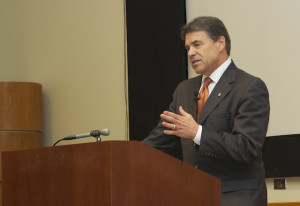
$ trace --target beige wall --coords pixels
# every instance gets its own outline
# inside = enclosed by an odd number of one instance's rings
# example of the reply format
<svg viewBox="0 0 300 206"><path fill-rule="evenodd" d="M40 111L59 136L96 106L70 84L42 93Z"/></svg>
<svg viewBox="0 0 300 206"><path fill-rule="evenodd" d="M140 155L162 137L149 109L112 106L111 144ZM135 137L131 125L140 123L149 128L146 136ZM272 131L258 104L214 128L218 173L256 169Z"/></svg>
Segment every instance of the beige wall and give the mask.
<svg viewBox="0 0 300 206"><path fill-rule="evenodd" d="M299 14L300 1L296 0L289 0L285 1L279 0L253 0L249 1L243 0L229 0L225 1L213 0L187 0L187 17L188 21L198 16L207 15L216 16L223 20L229 32L232 42L232 49L231 56L237 66L254 75L261 77L267 84L270 94L271 113L268 136L287 134L300 134L300 129L299 125L300 109L299 104L300 100L299 87L299 81L300 71L298 67L300 36L300 29L299 25L300 13ZM269 202L300 202L300 178L287 178L287 190L283 191L273 190L273 179L268 179L267 182ZM191 76L195 75L191 71Z"/></svg>
<svg viewBox="0 0 300 206"><path fill-rule="evenodd" d="M79 133L86 133L95 129L109 128L111 132L110 137L103 137L103 140L126 140L127 132L126 111L124 81L125 72L124 41L124 7L123 0L53 0L49 1L43 0L0 0L0 81L29 81L41 83L43 87L44 125L43 146L49 146L62 137ZM71 144L81 142L96 141L93 137L70 142L66 141L60 144Z"/></svg>

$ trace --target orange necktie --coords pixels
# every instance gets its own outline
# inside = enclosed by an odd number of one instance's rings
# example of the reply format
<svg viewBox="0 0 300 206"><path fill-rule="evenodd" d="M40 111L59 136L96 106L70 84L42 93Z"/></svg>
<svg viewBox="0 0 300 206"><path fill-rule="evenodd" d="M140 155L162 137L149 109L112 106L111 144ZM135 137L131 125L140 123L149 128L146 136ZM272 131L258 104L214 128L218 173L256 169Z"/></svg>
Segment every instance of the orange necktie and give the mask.
<svg viewBox="0 0 300 206"><path fill-rule="evenodd" d="M207 78L205 78L202 89L201 90L198 95L199 101L198 99L197 108L197 120L198 120L202 109L208 97L209 93L208 86L212 81L208 76Z"/></svg>

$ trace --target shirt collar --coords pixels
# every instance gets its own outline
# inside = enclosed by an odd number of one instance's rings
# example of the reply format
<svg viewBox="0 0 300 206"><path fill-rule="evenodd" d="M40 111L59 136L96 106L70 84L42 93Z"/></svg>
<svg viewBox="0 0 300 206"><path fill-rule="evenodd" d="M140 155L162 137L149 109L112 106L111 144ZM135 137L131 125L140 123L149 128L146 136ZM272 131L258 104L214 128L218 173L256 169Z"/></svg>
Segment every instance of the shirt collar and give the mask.
<svg viewBox="0 0 300 206"><path fill-rule="evenodd" d="M232 61L230 57L221 65L209 76L213 81L215 83L217 83L221 77ZM202 82L204 81L207 76L203 75Z"/></svg>

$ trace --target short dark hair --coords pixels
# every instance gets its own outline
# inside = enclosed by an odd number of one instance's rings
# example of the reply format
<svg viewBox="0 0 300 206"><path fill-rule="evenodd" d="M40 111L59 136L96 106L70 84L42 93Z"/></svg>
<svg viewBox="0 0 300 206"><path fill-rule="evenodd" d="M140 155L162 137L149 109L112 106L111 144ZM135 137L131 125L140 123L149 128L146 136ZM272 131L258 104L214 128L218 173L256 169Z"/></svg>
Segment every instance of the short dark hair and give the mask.
<svg viewBox="0 0 300 206"><path fill-rule="evenodd" d="M217 41L220 36L224 36L226 44L226 50L228 55L230 55L231 43L230 37L224 24L221 20L215 17L207 16L204 16L196 18L194 20L187 24L182 27L181 32L181 36L183 40L185 40L186 34L189 33L196 31L205 31L210 38L215 42Z"/></svg>

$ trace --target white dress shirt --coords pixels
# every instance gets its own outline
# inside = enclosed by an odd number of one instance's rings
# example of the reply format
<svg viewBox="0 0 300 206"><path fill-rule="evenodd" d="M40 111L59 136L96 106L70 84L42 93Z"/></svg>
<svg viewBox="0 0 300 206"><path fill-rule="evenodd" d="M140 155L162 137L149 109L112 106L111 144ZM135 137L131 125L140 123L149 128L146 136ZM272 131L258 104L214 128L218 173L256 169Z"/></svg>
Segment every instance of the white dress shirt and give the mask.
<svg viewBox="0 0 300 206"><path fill-rule="evenodd" d="M209 94L207 95L210 95L215 86L218 82L221 77L232 61L230 57L227 60L215 70L209 77L210 77L212 81L208 86ZM201 138L202 132L202 125L199 125L199 127L196 135L193 140L196 144L200 145ZM203 83L205 79L207 76L203 75L202 82L199 92L200 92L203 86Z"/></svg>

